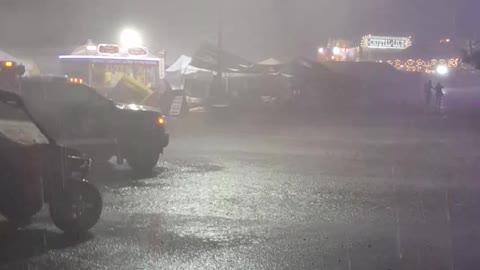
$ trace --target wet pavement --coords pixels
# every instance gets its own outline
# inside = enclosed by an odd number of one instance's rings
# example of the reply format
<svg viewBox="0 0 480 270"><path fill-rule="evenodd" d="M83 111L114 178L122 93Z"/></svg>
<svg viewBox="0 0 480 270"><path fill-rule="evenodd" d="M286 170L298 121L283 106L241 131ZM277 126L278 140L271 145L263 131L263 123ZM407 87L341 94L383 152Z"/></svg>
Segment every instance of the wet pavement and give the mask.
<svg viewBox="0 0 480 270"><path fill-rule="evenodd" d="M67 239L50 223L46 210L36 217L34 225L10 235L0 228L0 269L386 269L476 269L480 262L480 199L479 195L480 137L476 129L452 128L435 118L437 125L423 125L417 121L388 121L379 124L372 120L367 123L314 122L215 124L199 121L184 128L178 123L172 125L171 143L151 178L139 178L132 175L127 166L117 166L113 171L97 172L91 179L102 189L105 205L101 221L90 234L79 239Z"/></svg>

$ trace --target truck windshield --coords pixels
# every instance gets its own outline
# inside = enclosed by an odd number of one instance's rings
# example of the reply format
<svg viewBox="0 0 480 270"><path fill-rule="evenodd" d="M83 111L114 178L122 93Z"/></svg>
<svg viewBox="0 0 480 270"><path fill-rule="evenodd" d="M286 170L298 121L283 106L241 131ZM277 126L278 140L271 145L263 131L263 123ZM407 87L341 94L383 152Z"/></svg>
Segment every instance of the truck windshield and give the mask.
<svg viewBox="0 0 480 270"><path fill-rule="evenodd" d="M31 145L38 144L47 144L48 140L22 109L2 102L0 102L0 146L11 144Z"/></svg>

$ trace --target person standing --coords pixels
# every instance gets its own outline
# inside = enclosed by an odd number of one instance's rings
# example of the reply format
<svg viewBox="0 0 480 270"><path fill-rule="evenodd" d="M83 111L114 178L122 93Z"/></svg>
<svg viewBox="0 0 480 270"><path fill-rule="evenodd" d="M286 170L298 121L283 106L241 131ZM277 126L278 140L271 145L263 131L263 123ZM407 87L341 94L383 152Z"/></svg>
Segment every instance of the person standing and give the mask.
<svg viewBox="0 0 480 270"><path fill-rule="evenodd" d="M443 92L444 86L439 83L441 82L438 82L435 87L434 89L435 91L436 103L436 107L438 111L440 111L442 103L442 99L444 94Z"/></svg>
<svg viewBox="0 0 480 270"><path fill-rule="evenodd" d="M431 80L427 81L424 86L425 102L425 106L427 110L430 108L431 100L432 95L433 85Z"/></svg>

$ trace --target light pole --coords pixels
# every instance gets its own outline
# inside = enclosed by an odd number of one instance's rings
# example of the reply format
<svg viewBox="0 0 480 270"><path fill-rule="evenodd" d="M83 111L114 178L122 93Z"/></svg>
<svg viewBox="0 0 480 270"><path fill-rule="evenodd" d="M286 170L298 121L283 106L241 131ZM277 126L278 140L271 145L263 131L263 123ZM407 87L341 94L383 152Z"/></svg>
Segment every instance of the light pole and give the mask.
<svg viewBox="0 0 480 270"><path fill-rule="evenodd" d="M216 55L217 61L215 69L216 69L216 73L213 79L210 89L209 99L210 105L213 105L214 100L218 99L223 93L223 13L222 15L223 9L222 0L217 0L216 4L217 6L217 42Z"/></svg>

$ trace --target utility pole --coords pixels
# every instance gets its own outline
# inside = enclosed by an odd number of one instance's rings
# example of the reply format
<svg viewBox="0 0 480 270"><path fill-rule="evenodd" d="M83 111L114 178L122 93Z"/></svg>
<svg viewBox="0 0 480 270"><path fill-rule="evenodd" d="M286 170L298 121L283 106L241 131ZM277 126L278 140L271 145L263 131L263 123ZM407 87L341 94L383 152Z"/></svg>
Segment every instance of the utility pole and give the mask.
<svg viewBox="0 0 480 270"><path fill-rule="evenodd" d="M212 105L224 94L223 83L223 13L223 0L217 0L216 4L217 6L217 42L216 55L217 61L215 69L216 69L216 73L212 81L210 90L209 99L210 105Z"/></svg>
<svg viewBox="0 0 480 270"><path fill-rule="evenodd" d="M218 78L221 83L221 81L223 77L223 46L223 0L217 0L218 15L217 30L217 80Z"/></svg>
<svg viewBox="0 0 480 270"><path fill-rule="evenodd" d="M456 1L453 1L453 4L451 1L451 5L452 5L450 10L453 10L452 23L452 34L451 32L452 37L454 40L459 36L457 32L458 30L458 5Z"/></svg>

